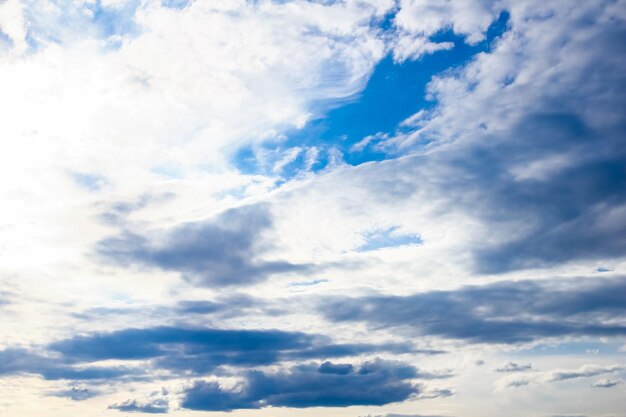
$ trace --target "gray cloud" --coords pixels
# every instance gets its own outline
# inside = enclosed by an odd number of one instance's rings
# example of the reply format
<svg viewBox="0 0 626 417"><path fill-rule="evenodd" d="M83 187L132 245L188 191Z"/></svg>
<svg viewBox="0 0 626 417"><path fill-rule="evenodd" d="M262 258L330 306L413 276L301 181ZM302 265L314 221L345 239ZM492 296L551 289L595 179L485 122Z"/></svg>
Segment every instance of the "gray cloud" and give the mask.
<svg viewBox="0 0 626 417"><path fill-rule="evenodd" d="M389 328L400 326L418 334L439 336L444 338L461 339L473 343L515 343L560 336L621 336L626 334L626 326L614 319L626 316L626 280L623 276L609 279L586 279L546 281L526 281L495 283L482 286L470 286L450 291L434 291L405 296L368 296L359 298L337 297L320 301L319 311L332 321L360 321L375 327L383 326Z"/></svg>
<svg viewBox="0 0 626 417"><path fill-rule="evenodd" d="M25 374L40 374L44 379L51 380L101 380L116 379L141 375L143 370L122 366L76 366L76 358L56 355L45 356L29 350L21 348L11 348L0 351L0 376L6 375Z"/></svg>
<svg viewBox="0 0 626 417"><path fill-rule="evenodd" d="M179 272L187 279L200 285L211 286L224 286L247 285L259 282L274 274L288 272L305 272L311 268L307 265L298 265L278 260L262 260L259 256L266 252L272 245L262 235L272 227L272 219L268 208L263 205L252 205L228 210L210 221L186 223L172 229L152 232L149 237L126 231L117 236L100 241L96 249L97 254L105 261L124 266L144 266Z"/></svg>
<svg viewBox="0 0 626 417"><path fill-rule="evenodd" d="M285 361L298 361L387 353L439 354L443 352L415 349L411 344L403 343L370 344L366 343L341 344L333 343L330 338L320 335L272 330L237 330L202 328L168 327L154 327L142 329L127 329L104 333L94 333L57 341L38 349L10 349L0 350L0 375L37 374L48 380L97 380L150 379L153 372L166 371L174 375L183 374L193 376L224 373L222 367L247 368L278 364ZM349 374L352 370L349 366L325 362L319 372L330 374ZM145 361L141 366L96 366L91 363L107 360L128 361ZM420 373L421 378L429 379L450 377L449 373L434 374ZM80 395L80 391L64 393Z"/></svg>

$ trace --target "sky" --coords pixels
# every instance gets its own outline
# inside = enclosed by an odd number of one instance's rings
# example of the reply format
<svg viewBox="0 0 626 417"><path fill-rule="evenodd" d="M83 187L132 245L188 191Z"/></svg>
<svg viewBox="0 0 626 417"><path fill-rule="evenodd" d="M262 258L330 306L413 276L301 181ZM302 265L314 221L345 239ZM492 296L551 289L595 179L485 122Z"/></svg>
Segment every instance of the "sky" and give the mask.
<svg viewBox="0 0 626 417"><path fill-rule="evenodd" d="M125 416L156 414L179 416L256 417L626 417L626 0L0 0L0 417Z"/></svg>

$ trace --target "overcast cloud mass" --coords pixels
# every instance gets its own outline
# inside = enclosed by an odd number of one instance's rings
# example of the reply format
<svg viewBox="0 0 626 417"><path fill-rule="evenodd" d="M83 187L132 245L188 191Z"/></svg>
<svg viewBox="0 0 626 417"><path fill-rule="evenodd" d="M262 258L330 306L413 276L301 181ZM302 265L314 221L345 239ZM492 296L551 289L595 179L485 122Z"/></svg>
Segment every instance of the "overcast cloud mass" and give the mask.
<svg viewBox="0 0 626 417"><path fill-rule="evenodd" d="M114 416L152 414L252 417L544 417L553 416L626 417L626 85L626 0L0 0L0 415L10 417Z"/></svg>

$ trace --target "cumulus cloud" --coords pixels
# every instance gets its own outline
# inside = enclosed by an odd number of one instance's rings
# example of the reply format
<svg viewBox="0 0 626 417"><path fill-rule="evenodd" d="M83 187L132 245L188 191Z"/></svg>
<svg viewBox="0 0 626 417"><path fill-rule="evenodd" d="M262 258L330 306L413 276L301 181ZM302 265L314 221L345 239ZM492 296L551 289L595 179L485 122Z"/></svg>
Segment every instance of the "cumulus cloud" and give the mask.
<svg viewBox="0 0 626 417"><path fill-rule="evenodd" d="M469 1L463 2L445 1L436 3L420 0L402 0L399 5L399 9L394 18L394 23L398 31L397 37L392 45L394 60L401 62L407 59L416 59L426 54L441 50L452 49L453 43L449 42L439 42L433 39L434 35L447 30L464 37L469 44L474 44L484 39L487 29L498 16L502 8L502 3L494 1Z"/></svg>
<svg viewBox="0 0 626 417"><path fill-rule="evenodd" d="M285 372L274 373L252 372L247 374L245 380L233 390L228 390L221 387L219 383L210 381L197 381L185 391L182 407L195 410L218 411L227 411L235 409L255 409L269 406L299 408L321 406L343 407L355 405L382 405L405 400L418 393L420 389L410 381L420 375L414 367L398 362L377 361L365 362L350 372L323 372L328 366L305 365L292 368Z"/></svg>

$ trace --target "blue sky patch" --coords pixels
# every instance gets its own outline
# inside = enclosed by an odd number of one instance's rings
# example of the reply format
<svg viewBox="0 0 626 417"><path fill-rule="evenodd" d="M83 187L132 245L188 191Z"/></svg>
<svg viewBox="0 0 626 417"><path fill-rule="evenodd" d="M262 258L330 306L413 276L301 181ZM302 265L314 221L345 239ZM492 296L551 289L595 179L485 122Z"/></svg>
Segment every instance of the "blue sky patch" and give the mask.
<svg viewBox="0 0 626 417"><path fill-rule="evenodd" d="M423 242L420 236L416 234L405 234L399 233L397 227L392 227L388 229L370 232L365 234L364 237L367 241L356 250L359 252L364 252L377 250L379 249L396 247L410 245L421 245Z"/></svg>

